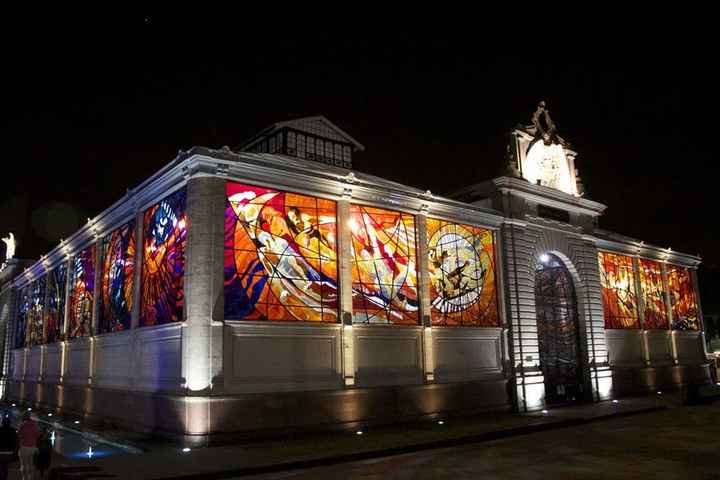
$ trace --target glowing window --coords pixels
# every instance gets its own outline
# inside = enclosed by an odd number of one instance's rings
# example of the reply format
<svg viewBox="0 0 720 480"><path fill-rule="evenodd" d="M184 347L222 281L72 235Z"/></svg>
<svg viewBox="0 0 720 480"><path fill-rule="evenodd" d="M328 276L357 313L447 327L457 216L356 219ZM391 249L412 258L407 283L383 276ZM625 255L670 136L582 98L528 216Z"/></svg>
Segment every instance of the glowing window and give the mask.
<svg viewBox="0 0 720 480"><path fill-rule="evenodd" d="M336 229L336 202L313 197L234 183L226 183L227 202L225 218L225 255L224 266L225 318L244 320L312 321L337 322L338 300Z"/></svg>
<svg viewBox="0 0 720 480"><path fill-rule="evenodd" d="M89 335L92 324L92 316L94 293L95 257L96 249L94 243L77 254L73 260L71 283L70 312L68 326L68 338L75 338Z"/></svg>
<svg viewBox="0 0 720 480"><path fill-rule="evenodd" d="M48 290L47 317L47 324L45 328L45 339L46 343L51 343L64 340L63 331L65 316L65 300L67 277L67 264L63 262L49 273L47 286Z"/></svg>
<svg viewBox="0 0 720 480"><path fill-rule="evenodd" d="M181 189L150 208L144 213L143 226L143 246L142 295L140 307L140 326L149 326L169 323L182 320L184 301L184 285L185 257L187 238L186 189Z"/></svg>
<svg viewBox="0 0 720 480"><path fill-rule="evenodd" d="M639 328L639 323L632 257L604 252L599 252L598 257L600 272L605 325L605 329L616 329Z"/></svg>
<svg viewBox="0 0 720 480"><path fill-rule="evenodd" d="M353 321L359 323L387 323L413 325L418 324L418 306L416 260L415 227L413 215L378 208L355 205L351 205L349 225L351 231L353 255L352 262L352 275Z"/></svg>
<svg viewBox="0 0 720 480"><path fill-rule="evenodd" d="M699 330L699 324L697 303L694 290L692 278L689 270L684 267L673 265L667 265L668 287L670 298L672 317L672 330Z"/></svg>
<svg viewBox="0 0 720 480"><path fill-rule="evenodd" d="M26 346L26 338L27 318L30 307L30 287L26 286L18 292L18 307L15 325L15 348L22 348Z"/></svg>
<svg viewBox="0 0 720 480"><path fill-rule="evenodd" d="M44 343L45 298L46 288L46 278L42 277L34 281L30 286L30 305L27 313L26 344L29 346L38 345Z"/></svg>
<svg viewBox="0 0 720 480"><path fill-rule="evenodd" d="M493 232L485 229L428 218L427 223L428 247L428 267L430 283L432 325L499 326L497 297L495 279Z"/></svg>
<svg viewBox="0 0 720 480"><path fill-rule="evenodd" d="M103 239L101 297L102 303L98 325L99 333L127 330L131 327L131 319L133 302L135 262L135 229L136 222L132 220L114 231Z"/></svg>
<svg viewBox="0 0 720 480"><path fill-rule="evenodd" d="M639 264L640 284L643 301L644 317L644 321L645 329L667 329L668 325L667 312L663 284L661 263L646 259L640 259Z"/></svg>

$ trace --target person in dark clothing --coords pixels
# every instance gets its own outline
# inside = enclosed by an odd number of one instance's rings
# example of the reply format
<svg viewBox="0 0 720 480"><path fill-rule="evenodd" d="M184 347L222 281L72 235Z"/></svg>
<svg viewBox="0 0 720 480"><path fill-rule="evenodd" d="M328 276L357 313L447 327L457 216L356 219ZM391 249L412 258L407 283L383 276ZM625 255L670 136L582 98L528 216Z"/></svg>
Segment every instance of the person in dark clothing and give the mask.
<svg viewBox="0 0 720 480"><path fill-rule="evenodd" d="M49 428L45 428L38 441L38 450L35 459L35 465L39 473L41 480L47 479L47 474L51 464L52 458L52 451L51 432Z"/></svg>
<svg viewBox="0 0 720 480"><path fill-rule="evenodd" d="M8 472L9 464L17 461L17 432L11 427L9 415L2 415L2 424L0 427L0 480L6 480L8 477Z"/></svg>

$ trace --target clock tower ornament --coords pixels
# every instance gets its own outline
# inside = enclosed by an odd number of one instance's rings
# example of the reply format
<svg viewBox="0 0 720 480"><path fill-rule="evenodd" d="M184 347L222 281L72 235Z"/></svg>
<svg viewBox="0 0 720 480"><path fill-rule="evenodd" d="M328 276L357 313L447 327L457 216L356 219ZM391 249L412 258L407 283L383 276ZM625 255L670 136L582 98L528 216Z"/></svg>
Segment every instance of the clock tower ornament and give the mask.
<svg viewBox="0 0 720 480"><path fill-rule="evenodd" d="M575 158L577 154L564 139L557 134L557 126L553 121L545 102L541 100L532 116L532 123L528 125L518 125L511 133L511 140L509 146L509 157L508 174L526 179L530 183L555 189L574 196L582 196L584 191L578 173L575 168Z"/></svg>

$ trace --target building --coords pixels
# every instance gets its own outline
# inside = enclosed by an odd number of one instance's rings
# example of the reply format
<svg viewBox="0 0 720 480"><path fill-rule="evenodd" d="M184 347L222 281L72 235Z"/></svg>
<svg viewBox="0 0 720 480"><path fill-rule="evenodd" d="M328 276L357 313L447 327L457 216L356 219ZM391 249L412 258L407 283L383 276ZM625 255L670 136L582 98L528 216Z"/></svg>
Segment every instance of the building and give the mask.
<svg viewBox="0 0 720 480"><path fill-rule="evenodd" d="M364 147L322 116L275 124L235 150L196 147L182 154L24 271L15 270L2 277L0 312L6 339L2 384L5 398L161 433L198 438L242 431L343 427L450 413L514 409L523 411L576 401L591 401L709 381L696 272L700 258L647 244L598 228L605 205L585 198L571 147L557 132L544 104L539 105L530 125L517 127L511 134L505 175L467 188L449 198L350 170L352 154Z"/></svg>

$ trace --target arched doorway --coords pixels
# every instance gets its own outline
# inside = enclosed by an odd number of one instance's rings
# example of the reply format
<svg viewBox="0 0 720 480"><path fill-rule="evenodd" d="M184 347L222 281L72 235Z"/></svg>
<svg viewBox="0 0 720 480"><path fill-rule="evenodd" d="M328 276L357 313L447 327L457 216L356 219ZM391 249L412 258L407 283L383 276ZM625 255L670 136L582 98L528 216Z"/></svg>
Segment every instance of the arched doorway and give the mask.
<svg viewBox="0 0 720 480"><path fill-rule="evenodd" d="M572 276L560 258L551 254L542 254L535 271L535 298L537 318L540 364L544 377L546 403L550 405L580 400L582 396L582 371L579 362L580 357L577 300Z"/></svg>

